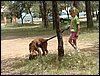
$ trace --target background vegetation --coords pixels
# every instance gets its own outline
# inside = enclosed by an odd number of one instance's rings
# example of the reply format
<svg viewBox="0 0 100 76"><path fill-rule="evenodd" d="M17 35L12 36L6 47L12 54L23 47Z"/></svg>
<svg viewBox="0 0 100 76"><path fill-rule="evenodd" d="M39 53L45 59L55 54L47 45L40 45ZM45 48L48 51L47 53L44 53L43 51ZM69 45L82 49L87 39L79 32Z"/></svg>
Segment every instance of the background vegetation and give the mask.
<svg viewBox="0 0 100 76"><path fill-rule="evenodd" d="M99 75L99 17L98 19L99 15L97 12L95 15L93 18L93 13L99 9L99 1L77 1L79 2L73 1L57 1L57 5L59 6L54 8L57 9L60 11L66 7L71 7L69 6L75 5L79 10L80 11L84 11L88 12L85 14L88 14L86 18L88 20L84 21L81 21L81 27L80 38L79 40L84 42L87 41L89 42L87 43L96 42L92 44L95 46L85 49L81 49L81 51L82 53L76 54L71 54L67 53L63 56L61 61L58 60L58 57L60 57L56 54L48 54L47 56L37 57L37 58L30 61L28 58L29 57L22 58L16 57L18 58L10 58L2 60L1 61L1 74L4 75L27 75ZM66 21L63 23L55 21L58 19L53 20L53 23L50 22L47 18L47 13L53 11L52 9L53 5L52 6L52 1L1 1L1 5L4 9L4 11L1 15L2 20L5 20L4 24L6 25L1 26L1 40L5 40L17 38L34 37L34 36L36 37L41 36L41 37L45 36L49 37L61 32L56 32L55 24L56 22L60 24L59 25L60 29L64 29L68 25L68 21ZM20 19L22 19L22 24L20 24L16 23L16 18L20 18L22 13L22 12L26 12L27 14L31 14L31 15L33 18L32 19L36 17L41 17L42 19L42 23L40 24L34 24L34 22L32 22L28 24L24 24L23 21L24 17ZM65 30L67 31L63 33L61 37L64 36L69 36L69 30ZM35 16L34 16L29 12L31 12L35 13ZM85 55L81 54L84 52L86 52L86 54ZM7 18L9 22L9 24L6 20ZM96 19L94 20L92 19L95 17ZM47 12L42 12L42 11L46 11ZM88 24L91 23L92 23L92 25ZM53 17L57 18L56 16ZM66 51L67 49L63 50ZM89 12L86 11L88 10ZM91 13L90 15L89 13ZM92 26L92 30L91 28ZM57 14L57 11L56 12Z"/></svg>

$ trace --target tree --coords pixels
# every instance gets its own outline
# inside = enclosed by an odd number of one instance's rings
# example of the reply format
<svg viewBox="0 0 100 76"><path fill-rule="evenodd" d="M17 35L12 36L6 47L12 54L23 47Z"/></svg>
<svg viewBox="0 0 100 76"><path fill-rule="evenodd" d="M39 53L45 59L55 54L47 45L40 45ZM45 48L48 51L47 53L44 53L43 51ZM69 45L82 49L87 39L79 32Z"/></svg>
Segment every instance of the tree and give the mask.
<svg viewBox="0 0 100 76"><path fill-rule="evenodd" d="M99 7L99 1L91 1L92 12L93 16L95 16L94 13L96 10L96 14L97 20L99 20L98 17L99 17L98 14L99 9L98 11Z"/></svg>
<svg viewBox="0 0 100 76"><path fill-rule="evenodd" d="M33 15L31 10L30 10L33 4L33 1L23 1L23 2L25 6L24 9L25 7L26 12L30 14L32 19L32 25L33 23Z"/></svg>
<svg viewBox="0 0 100 76"><path fill-rule="evenodd" d="M40 5L40 11L43 23L45 28L49 27L48 26L48 18L47 14L48 16L47 11L47 5L46 1L39 1Z"/></svg>
<svg viewBox="0 0 100 76"><path fill-rule="evenodd" d="M12 17L12 21L15 21L12 23L16 23L16 18L21 18L21 21L23 25L23 20L26 15L26 14L30 13L30 14L32 17L32 24L33 22L33 18L30 8L32 7L33 3L33 1L29 2L31 1L12 1L14 2L10 1L9 2L8 8L10 12L9 13ZM23 16L22 15L23 12L27 13Z"/></svg>
<svg viewBox="0 0 100 76"><path fill-rule="evenodd" d="M39 4L40 9L40 13L42 18L42 22L44 18L43 17L43 5L42 1L39 1L40 6Z"/></svg>
<svg viewBox="0 0 100 76"><path fill-rule="evenodd" d="M14 1L13 4L12 2L10 6L9 4L9 9L10 13L8 14L10 14L12 18L12 22L14 23L16 23L16 18L20 18L21 16L22 22L23 25L23 21L22 14L24 10L24 5L22 1ZM15 22L13 22L13 21L14 21Z"/></svg>
<svg viewBox="0 0 100 76"><path fill-rule="evenodd" d="M56 17L55 19L56 14L54 10L55 10L54 6L53 5L53 0L52 3L52 12L53 24L53 31L55 28L56 22L55 24Z"/></svg>
<svg viewBox="0 0 100 76"><path fill-rule="evenodd" d="M89 29L93 28L93 23L91 10L91 5L90 1L85 1L86 9L87 21L87 28Z"/></svg>
<svg viewBox="0 0 100 76"><path fill-rule="evenodd" d="M58 60L61 60L64 55L63 42L62 35L59 22L59 15L57 14L59 14L58 10L57 3L56 1L52 1L53 12L55 13L52 13L57 15L55 15L55 19L54 23L55 21L56 30L58 41Z"/></svg>
<svg viewBox="0 0 100 76"><path fill-rule="evenodd" d="M7 22L7 17L11 17L9 13L11 11L8 10L9 6L10 4L11 6L11 2L9 1L1 1L1 7L3 10L3 11L2 15L6 26Z"/></svg>
<svg viewBox="0 0 100 76"><path fill-rule="evenodd" d="M47 16L48 18L47 13L47 5L46 1L43 1L43 12L44 10L43 14L44 22L44 27L48 28L46 27L48 27L48 20Z"/></svg>

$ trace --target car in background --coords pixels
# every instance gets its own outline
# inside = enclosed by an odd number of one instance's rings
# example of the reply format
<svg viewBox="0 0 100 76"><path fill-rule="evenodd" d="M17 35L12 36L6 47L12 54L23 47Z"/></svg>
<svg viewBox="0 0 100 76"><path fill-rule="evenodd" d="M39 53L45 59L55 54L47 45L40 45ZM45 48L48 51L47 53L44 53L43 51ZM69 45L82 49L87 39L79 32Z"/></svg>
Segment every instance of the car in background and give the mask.
<svg viewBox="0 0 100 76"><path fill-rule="evenodd" d="M69 19L67 13L65 12L60 12L59 15L60 22L62 22L67 21L71 19L71 16L69 14ZM48 13L48 20L51 21L53 20L52 15L52 13Z"/></svg>
<svg viewBox="0 0 100 76"><path fill-rule="evenodd" d="M49 21L53 21L52 14L53 13L48 13L48 19Z"/></svg>
<svg viewBox="0 0 100 76"><path fill-rule="evenodd" d="M67 12L60 12L59 15L60 22L62 22L66 21L71 20L71 15L69 15L69 18Z"/></svg>
<svg viewBox="0 0 100 76"><path fill-rule="evenodd" d="M79 18L86 17L86 12L82 11L83 12L79 12Z"/></svg>

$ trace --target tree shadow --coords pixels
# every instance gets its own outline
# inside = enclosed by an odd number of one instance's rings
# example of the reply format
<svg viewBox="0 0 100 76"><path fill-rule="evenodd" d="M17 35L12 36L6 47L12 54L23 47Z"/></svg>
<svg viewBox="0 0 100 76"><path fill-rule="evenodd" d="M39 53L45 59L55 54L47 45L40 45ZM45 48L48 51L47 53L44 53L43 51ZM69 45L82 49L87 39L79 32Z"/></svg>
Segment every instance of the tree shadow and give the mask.
<svg viewBox="0 0 100 76"><path fill-rule="evenodd" d="M86 47L81 49L80 48L81 52L82 55L91 56L99 57L99 43L97 42L94 43L86 46L90 46L88 47Z"/></svg>

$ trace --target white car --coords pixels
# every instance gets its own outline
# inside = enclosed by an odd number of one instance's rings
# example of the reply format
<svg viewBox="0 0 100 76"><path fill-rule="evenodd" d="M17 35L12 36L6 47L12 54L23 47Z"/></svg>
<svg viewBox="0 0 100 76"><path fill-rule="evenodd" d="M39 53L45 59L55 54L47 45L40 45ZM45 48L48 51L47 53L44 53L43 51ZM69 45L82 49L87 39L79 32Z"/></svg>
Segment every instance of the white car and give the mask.
<svg viewBox="0 0 100 76"><path fill-rule="evenodd" d="M60 22L62 22L66 21L71 20L71 16L69 14L69 18L66 12L60 12L59 15Z"/></svg>
<svg viewBox="0 0 100 76"><path fill-rule="evenodd" d="M59 15L60 22L62 22L67 21L71 19L71 16L69 14L69 19L67 13L65 12L60 12ZM48 18L51 22L53 20L52 17L52 13L50 13L48 14Z"/></svg>
<svg viewBox="0 0 100 76"><path fill-rule="evenodd" d="M83 12L79 12L79 17L86 17L86 12L82 11Z"/></svg>

